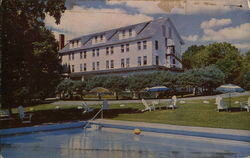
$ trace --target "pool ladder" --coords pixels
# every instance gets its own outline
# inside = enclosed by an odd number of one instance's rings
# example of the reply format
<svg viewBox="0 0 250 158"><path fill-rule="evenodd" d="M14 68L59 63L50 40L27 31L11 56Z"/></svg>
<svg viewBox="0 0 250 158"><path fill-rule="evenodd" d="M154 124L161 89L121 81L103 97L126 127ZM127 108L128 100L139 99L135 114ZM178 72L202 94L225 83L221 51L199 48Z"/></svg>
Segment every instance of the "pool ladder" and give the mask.
<svg viewBox="0 0 250 158"><path fill-rule="evenodd" d="M109 108L109 104L107 100L104 100L102 105L100 106L102 106L100 110L95 114L93 118L92 118L88 121L87 122L86 126L85 124L83 128L86 132L86 129L92 120L93 120L97 117L100 112L102 112L101 115L102 120L103 118L103 110L105 110Z"/></svg>

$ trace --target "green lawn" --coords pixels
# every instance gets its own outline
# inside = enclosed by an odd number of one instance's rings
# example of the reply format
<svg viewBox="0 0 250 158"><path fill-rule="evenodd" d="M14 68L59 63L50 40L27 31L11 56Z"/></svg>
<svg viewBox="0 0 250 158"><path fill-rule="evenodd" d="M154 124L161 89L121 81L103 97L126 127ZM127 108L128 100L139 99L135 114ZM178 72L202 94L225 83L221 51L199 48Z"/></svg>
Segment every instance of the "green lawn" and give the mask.
<svg viewBox="0 0 250 158"><path fill-rule="evenodd" d="M211 102L208 104L204 104L202 100L196 100L188 101L184 104L178 104L179 108L175 110L158 110L150 112L131 114L119 114L114 120L139 121L145 122L160 123L178 125L194 126L209 127L221 128L238 129L243 129L250 130L250 113L245 111L225 112L217 112L215 103L215 99L212 100L207 100ZM239 107L239 104L234 104L235 101L246 101L248 96L242 96L240 97L232 98L231 103L232 101L232 107Z"/></svg>
<svg viewBox="0 0 250 158"><path fill-rule="evenodd" d="M241 129L250 130L250 113L245 111L221 112L217 112L215 103L215 99L207 100L211 103L207 104L202 103L205 100L192 100L188 101L184 104L180 104L178 101L178 109L172 110L168 109L168 110L163 109L161 110L157 109L156 111L140 113L124 113L116 115L112 119L116 120L137 121L157 123L171 124L176 125L196 126L207 127L223 128L236 129ZM60 106L60 109L77 108L77 105L61 105L43 104L41 105L33 106L33 111L37 111L53 109L54 110L56 106ZM145 107L141 104L136 104L122 104L125 106L120 106L120 104L114 104L110 105L110 109L135 109L139 111ZM235 101L247 101L248 96L242 96L238 97L231 98L231 107L239 107L239 104L234 104ZM24 111L30 111L32 107L26 107ZM100 108L100 105L94 105L90 107L96 108ZM166 103L162 102L158 107L165 106ZM11 110L15 113L18 111L15 109ZM228 102L228 98L224 101Z"/></svg>

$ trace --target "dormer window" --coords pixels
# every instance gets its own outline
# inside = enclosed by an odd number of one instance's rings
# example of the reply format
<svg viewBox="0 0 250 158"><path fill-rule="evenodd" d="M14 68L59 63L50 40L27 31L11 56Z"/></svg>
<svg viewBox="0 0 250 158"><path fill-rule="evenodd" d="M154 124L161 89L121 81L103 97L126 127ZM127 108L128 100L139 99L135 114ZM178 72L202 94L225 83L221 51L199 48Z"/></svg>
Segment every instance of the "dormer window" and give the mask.
<svg viewBox="0 0 250 158"><path fill-rule="evenodd" d="M125 28L127 29L120 30L119 33L119 40L130 38L135 36L136 34L135 30L132 29L134 28Z"/></svg>
<svg viewBox="0 0 250 158"><path fill-rule="evenodd" d="M126 35L126 33L125 35L126 31L124 29L122 32L123 39Z"/></svg>
<svg viewBox="0 0 250 158"><path fill-rule="evenodd" d="M132 36L132 29L129 29L129 36Z"/></svg>
<svg viewBox="0 0 250 158"><path fill-rule="evenodd" d="M105 35L101 34L103 35L94 36L92 40L92 43L95 44L102 43L106 41Z"/></svg>

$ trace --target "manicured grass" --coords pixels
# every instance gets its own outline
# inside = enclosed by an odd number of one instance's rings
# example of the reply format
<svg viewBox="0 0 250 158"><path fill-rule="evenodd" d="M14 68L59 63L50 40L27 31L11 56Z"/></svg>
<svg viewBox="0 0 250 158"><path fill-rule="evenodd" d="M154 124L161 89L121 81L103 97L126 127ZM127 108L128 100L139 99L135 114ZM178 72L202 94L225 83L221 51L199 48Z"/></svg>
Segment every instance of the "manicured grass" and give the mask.
<svg viewBox="0 0 250 158"><path fill-rule="evenodd" d="M110 105L110 109L118 109L126 111L126 109L132 109L136 110L140 113L129 113L123 112L124 113L119 113L113 116L106 116L109 118L116 120L136 121L156 123L160 123L178 125L192 126L209 127L220 128L239 129L250 130L250 113L245 111L239 111L239 104L235 104L234 102L237 101L241 102L246 101L249 96L241 96L237 97L233 97L231 100L231 107L238 108L238 110L230 112L218 112L215 103L215 99L207 100L210 103L208 104L203 103L204 99L202 100L190 100L184 101L187 103L181 104L178 101L178 109L173 110L169 109L167 110L163 108L160 111L159 107L166 107L167 102L162 102L158 106L156 111L148 112L141 113L139 111L145 107L140 103L136 103L124 104L121 107L121 104L114 104ZM55 110L57 105L62 109L71 109L76 108L80 105L64 105L44 104L31 107L26 107L24 111L32 111ZM101 105L91 105L90 107L99 109ZM12 109L13 113L17 113L17 109ZM225 102L228 103L229 99L225 99Z"/></svg>
<svg viewBox="0 0 250 158"><path fill-rule="evenodd" d="M150 112L131 114L119 114L114 120L139 121L145 122L160 123L178 125L192 126L209 127L220 128L239 129L250 130L250 113L245 111L229 112L217 112L217 111L214 99L212 100L207 100L211 103L207 104L203 104L203 100L193 100L188 101L184 104L178 104L179 108L175 110L158 110ZM232 98L231 101L232 102L231 107L239 107L239 104L234 104L235 101L246 101L248 96L242 96L240 97ZM224 100L227 101L228 99Z"/></svg>

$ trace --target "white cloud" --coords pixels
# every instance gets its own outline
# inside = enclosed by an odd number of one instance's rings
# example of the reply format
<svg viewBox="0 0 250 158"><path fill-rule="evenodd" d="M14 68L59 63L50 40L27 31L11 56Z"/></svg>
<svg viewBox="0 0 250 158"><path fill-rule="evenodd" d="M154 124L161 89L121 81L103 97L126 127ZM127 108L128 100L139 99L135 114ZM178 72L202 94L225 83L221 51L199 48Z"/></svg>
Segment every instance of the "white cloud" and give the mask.
<svg viewBox="0 0 250 158"><path fill-rule="evenodd" d="M194 41L192 42L198 41L199 37L198 35L190 35L188 36L182 36L183 39L189 41Z"/></svg>
<svg viewBox="0 0 250 158"><path fill-rule="evenodd" d="M202 22L200 27L203 29L213 28L214 27L219 26L223 26L228 25L232 23L231 19L219 19L213 18L208 21L206 21Z"/></svg>
<svg viewBox="0 0 250 158"><path fill-rule="evenodd" d="M158 5L160 2L161 1L143 1L139 0L141 1L136 0L138 1L134 1L130 0L132 1L108 1L107 3L111 5L116 4L124 4L130 7L132 7L138 9L139 12L143 14L159 14L166 13L165 11L161 9Z"/></svg>
<svg viewBox="0 0 250 158"><path fill-rule="evenodd" d="M217 31L212 29L204 29L204 34L201 38L202 41L225 41L242 40L250 40L250 23L245 23L235 27L229 27L218 30Z"/></svg>
<svg viewBox="0 0 250 158"><path fill-rule="evenodd" d="M250 50L250 42L248 43L234 43L233 45L239 49L241 49Z"/></svg>
<svg viewBox="0 0 250 158"><path fill-rule="evenodd" d="M96 32L103 31L110 29L138 23L146 21L152 20L152 17L141 14L129 14L125 11L120 9L101 9L87 8L76 6L75 6L70 10L66 10L61 19L61 23L58 25L56 25L53 18L49 16L46 16L45 23L48 28L52 28L57 30L61 30L62 33L66 32L66 37L69 36L70 38L73 37L81 36L82 35Z"/></svg>

